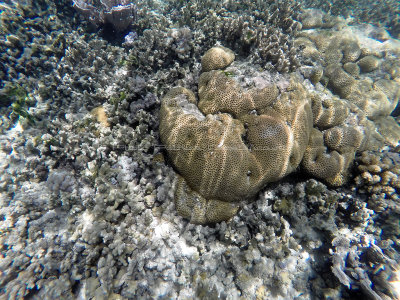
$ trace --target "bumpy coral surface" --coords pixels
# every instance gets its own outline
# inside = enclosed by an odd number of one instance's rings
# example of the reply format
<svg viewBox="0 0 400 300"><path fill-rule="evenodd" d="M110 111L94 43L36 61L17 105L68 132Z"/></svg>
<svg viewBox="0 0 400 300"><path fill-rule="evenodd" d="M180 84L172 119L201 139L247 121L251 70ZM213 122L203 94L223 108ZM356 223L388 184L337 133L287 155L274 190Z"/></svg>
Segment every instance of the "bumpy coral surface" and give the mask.
<svg viewBox="0 0 400 300"><path fill-rule="evenodd" d="M210 49L206 52L202 58L202 68L204 72L207 72L216 69L220 69L224 68L233 62L235 58L235 55L233 51L225 47L219 46Z"/></svg>
<svg viewBox="0 0 400 300"><path fill-rule="evenodd" d="M357 161L358 165L357 168L360 174L355 179L361 191L368 194L368 206L378 212L385 211L389 205L391 209L398 214L400 213L400 201L399 197L400 181L399 174L400 176L400 157L399 153L387 151L383 153L369 152L363 152Z"/></svg>
<svg viewBox="0 0 400 300"><path fill-rule="evenodd" d="M304 7L314 7L322 9L326 12L329 12L337 18L347 17L351 16L352 22L360 24L361 23L367 23L377 25L376 38L379 40L385 40L389 39L389 35L384 28L387 28L391 35L397 39L400 35L400 22L399 18L400 8L400 3L396 0L383 0L379 1L361 0L303 0ZM321 19L321 13L317 13L313 12L308 19L306 24L311 24L312 20L314 20L313 24L316 24L316 21Z"/></svg>
<svg viewBox="0 0 400 300"><path fill-rule="evenodd" d="M201 74L198 85L198 100L194 93L187 89L178 87L169 91L162 101L160 116L160 138L167 148L168 155L174 167L182 177L175 198L178 213L196 223L206 223L223 221L235 214L241 201L250 200L268 183L276 181L296 170L302 161L301 166L312 175L325 181L331 185L338 186L347 182L350 168L357 152L381 146L385 138L375 131L376 125L366 117L372 114L367 114L351 102L335 97L320 96L318 92L313 92L301 83L301 79L290 75L284 87L268 82L254 86L244 86L237 80L250 81L252 79L236 75L230 69L223 71L217 69L230 65L235 55L228 49L221 47L215 47L206 52L202 60L202 69L208 71ZM355 41L345 40L334 50L331 42L327 42L328 47L325 53L325 60L331 57L355 63L361 54L361 49ZM333 63L326 66L322 73L332 73L333 87L343 88L357 80ZM360 68L364 73L366 67L370 71L377 69L377 59L366 56L359 62ZM387 115L394 109L393 103L397 104L397 99L394 95L387 110L379 108L377 114ZM387 80L386 85L397 84L393 81ZM386 120L381 131L387 131ZM330 51L335 55L326 54ZM347 73L341 77L340 73Z"/></svg>
<svg viewBox="0 0 400 300"><path fill-rule="evenodd" d="M354 38L357 28L347 28L334 32L322 29L318 30L304 31L296 41L296 45L305 47L303 52L304 56L314 61L314 68L309 77L314 84L320 82L341 98L346 99L360 108L369 119L374 120L390 114L398 104L400 95L400 85L398 81L398 62L392 59L396 56L393 52L396 47L389 42L382 44L369 36ZM373 32L371 28L369 35Z"/></svg>
<svg viewBox="0 0 400 300"><path fill-rule="evenodd" d="M324 99L313 99L313 111L315 125L323 131L324 144L334 151L350 154L344 156L343 165L353 160L350 150L361 151L368 149L379 149L385 143L394 147L398 145L400 128L396 121L389 116L399 104L400 91L397 41L391 40L380 42L375 39L376 28L370 27L353 27L345 26L343 21L325 15L322 23L315 20L318 11L311 16L311 10L303 14L303 19L307 21L307 28L314 28L302 32L296 40L295 44L304 48L303 53L305 60L309 66L303 66L301 71L313 84L315 89L325 94L328 89L337 96L328 100ZM335 20L337 29L332 30L332 20ZM327 125L341 125L327 130ZM326 114L320 113L323 107Z"/></svg>
<svg viewBox="0 0 400 300"><path fill-rule="evenodd" d="M213 203L218 201L235 202L251 198L267 183L278 180L297 168L308 143L309 133L312 126L312 116L310 104L305 91L301 85L293 84L277 98L279 93L276 86L270 86L260 89L243 90L236 81L230 78L223 72L214 70L202 74L199 80L199 94L200 100L197 108L195 95L191 91L181 88L172 89L164 98L160 117L160 132L162 141L167 147L170 159L191 188ZM205 218L208 222L216 222L231 216L227 215L222 218L218 215L212 217L207 214ZM192 213L193 221L199 219ZM178 205L183 201L177 201Z"/></svg>
<svg viewBox="0 0 400 300"><path fill-rule="evenodd" d="M213 0L163 1L136 0L138 17L131 28L134 32L110 32L111 26L95 28L79 17L70 0L26 0L0 2L0 249L0 299L337 299L398 299L400 230L398 192L398 108L391 117L369 118L357 105L339 96L325 78L320 50L316 49L314 60L298 56L293 41L298 22L299 1L217 1ZM268 107L272 107L277 99L289 92L291 74L282 73L295 71L295 84L301 83L310 95L314 127L311 134L318 137L320 156L356 152L356 162L351 171L360 175L343 187L331 187L302 173L303 162L298 171L262 189L251 203L220 201L210 201L191 188L165 161L159 139L159 116L160 100L172 86L184 86L199 99L197 87L201 69L200 58L209 49L219 43L235 51L236 61L224 69L224 75L238 83L243 94L252 90L270 88ZM377 52L370 48L354 62L339 63L356 80L397 80L400 69L398 56L390 50L394 42L383 28L370 31L384 49ZM375 141L380 133L391 146L359 156L358 151ZM176 215L176 207L185 218L197 217L199 222L227 218L237 212L229 221L206 226L191 224ZM348 25L331 26L340 19L316 13L322 28L334 32ZM380 63L377 69L365 73L360 59L373 55ZM338 132L349 129L344 137L357 133L357 138L340 141ZM236 120L241 120L237 108L229 114ZM345 38L362 39L362 31ZM213 95L205 83L202 94ZM348 0L344 2L372 3L368 0ZM343 8L343 1L324 1L330 5L335 2ZM310 81L301 77L310 69ZM395 21L395 13L385 15ZM181 198L173 200L175 190Z"/></svg>

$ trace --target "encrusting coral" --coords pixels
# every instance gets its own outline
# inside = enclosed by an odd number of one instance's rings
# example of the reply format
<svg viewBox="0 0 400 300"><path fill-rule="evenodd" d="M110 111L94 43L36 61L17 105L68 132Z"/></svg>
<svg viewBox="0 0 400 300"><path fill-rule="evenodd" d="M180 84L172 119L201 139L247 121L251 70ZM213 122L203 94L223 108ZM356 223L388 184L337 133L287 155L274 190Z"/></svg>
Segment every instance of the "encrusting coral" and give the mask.
<svg viewBox="0 0 400 300"><path fill-rule="evenodd" d="M255 88L245 91L234 79L227 76L224 72L213 70L202 74L199 80L199 101L197 106L196 96L189 90L182 88L174 88L164 98L161 110L160 132L162 141L167 147L169 156L174 166L184 178L186 183L181 179L176 194L176 205L179 213L188 218L194 223L205 223L223 221L235 213L238 207L234 204L246 199L250 199L266 184L279 179L295 170L303 159L303 167L313 175L324 180L333 185L340 185L346 181L347 171L354 158L355 152L366 147L368 135L364 133L363 127L337 126L346 119L350 111L349 107L335 99L321 101L317 96L312 97L305 91L304 87L293 80L286 90L280 92L276 86L270 85L260 89ZM324 133L316 128L312 129L313 124L318 127L328 128ZM208 50L208 55L216 50ZM218 207L222 213L216 213Z"/></svg>
<svg viewBox="0 0 400 300"><path fill-rule="evenodd" d="M189 219L192 223L203 224L227 220L237 212L240 202L253 199L258 192L268 183L276 181L293 172L301 165L306 171L332 185L337 186L344 184L348 178L348 172L357 152L375 148L382 143L383 139L378 133L374 133L375 125L365 117L365 113L352 103L334 96L330 98L308 90L299 77L291 75L284 86L270 82L259 84L241 84L233 72L219 70L230 65L234 58L233 52L226 48L218 46L207 51L202 60L202 73L198 82L198 100L192 91L182 87L177 87L170 90L163 99L160 112L160 137L167 150L170 161L180 175L175 195L175 203L179 214ZM343 43L341 45L341 57L349 63L357 60L361 52L354 42ZM334 77L339 88L356 79L347 74L346 77ZM246 78L244 82L250 82L252 78ZM338 72L346 71L338 67Z"/></svg>
<svg viewBox="0 0 400 300"><path fill-rule="evenodd" d="M295 44L300 47L304 47L303 54L306 59L313 61L314 69L308 76L314 85L320 82L341 98L348 100L359 107L369 119L373 120L390 115L399 102L400 92L400 86L398 82L399 73L398 61L391 59L390 46L376 44L375 40L367 36L362 40L357 40L350 26L334 32L321 29L309 31L303 31L296 40Z"/></svg>
<svg viewBox="0 0 400 300"><path fill-rule="evenodd" d="M177 207L186 217L191 212L191 221L197 223L217 222L229 218L226 208L224 217L214 212L221 201L227 203L231 202L236 203L246 199L251 199L265 184L279 179L290 173L298 167L307 145L312 124L312 116L311 107L303 87L293 81L285 92L281 93L278 100L279 91L276 86L268 86L262 89L243 90L236 81L220 71L212 70L201 75L199 81L199 94L200 100L197 108L195 95L189 90L182 88L174 88L163 99L160 115L160 131L162 142L167 146L168 154L173 164L188 184L187 190L194 190L207 200L206 204L202 198L187 196L183 202L180 192L186 188L177 188ZM202 212L211 206L215 208L200 219L196 210L204 206ZM204 56L220 52L212 49ZM231 208L230 212L235 213L237 208ZM218 62L214 68L221 67ZM213 65L209 63L207 69Z"/></svg>

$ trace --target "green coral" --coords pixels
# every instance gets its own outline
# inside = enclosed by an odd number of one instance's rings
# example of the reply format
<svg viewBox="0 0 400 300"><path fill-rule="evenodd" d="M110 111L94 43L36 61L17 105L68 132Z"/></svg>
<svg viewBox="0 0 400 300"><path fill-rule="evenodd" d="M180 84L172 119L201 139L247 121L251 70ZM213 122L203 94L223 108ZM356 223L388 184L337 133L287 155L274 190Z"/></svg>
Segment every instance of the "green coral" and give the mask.
<svg viewBox="0 0 400 300"><path fill-rule="evenodd" d="M113 106L114 104L114 106L116 110L119 104L120 103L127 98L126 92L125 91L121 91L119 95L118 96L114 96L110 98L110 102Z"/></svg>

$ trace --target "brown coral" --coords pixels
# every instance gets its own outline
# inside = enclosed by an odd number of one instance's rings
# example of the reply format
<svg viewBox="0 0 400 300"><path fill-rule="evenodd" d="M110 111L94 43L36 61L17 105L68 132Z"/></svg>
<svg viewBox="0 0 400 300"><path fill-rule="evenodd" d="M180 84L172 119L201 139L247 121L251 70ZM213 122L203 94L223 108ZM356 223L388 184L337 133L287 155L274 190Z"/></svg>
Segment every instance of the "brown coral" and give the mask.
<svg viewBox="0 0 400 300"><path fill-rule="evenodd" d="M201 74L198 86L198 100L193 92L184 88L174 88L163 98L160 113L160 138L166 146L171 163L180 175L175 196L175 203L179 214L189 219L193 223L202 224L226 220L235 214L241 201L253 199L260 189L270 182L276 181L297 169L300 164L308 172L334 186L342 185L348 180L350 167L357 152L367 149L379 149L385 139L397 139L393 132L378 132L374 123L366 117L375 114L387 114L389 109L384 110L371 105L373 112L369 113L365 99L370 99L372 93L386 97L391 105L396 102L397 92L392 90L393 81L378 80L374 83L366 79L360 80L356 79L339 65L327 65L322 73L328 80L329 85L348 100L308 92L296 75L278 87L271 83L253 86L258 75L241 81L242 87L229 71L213 70ZM348 67L358 68L356 62L361 51L358 45L347 40L341 44L341 57L346 57Z"/></svg>
<svg viewBox="0 0 400 300"><path fill-rule="evenodd" d="M312 70L319 70L323 67L323 72L319 71L318 75L322 73L324 77L320 78L314 74L314 71L308 76L313 84L317 84L320 80L337 95L354 103L371 119L389 115L394 110L398 103L399 97L400 86L396 79L400 70L398 60L390 58L388 59L383 59L383 53L374 48L361 47L356 39L349 30L344 29L343 32L339 31L333 34L323 30L301 33L296 41L296 45L305 47L302 55L318 63ZM369 73L374 73L371 77Z"/></svg>
<svg viewBox="0 0 400 300"><path fill-rule="evenodd" d="M226 67L231 64L234 60L235 59L235 55L232 50L222 46L217 46L208 50L204 55L201 62L203 72L207 72L213 70L222 69Z"/></svg>
<svg viewBox="0 0 400 300"><path fill-rule="evenodd" d="M200 110L205 114L214 114L218 112L226 112L237 118L252 111L259 111L272 103L279 96L279 91L277 87L272 85L261 89L255 89L248 91L243 91L234 79L227 76L222 72L218 71L210 71L202 74L199 79L199 94L200 100L198 105Z"/></svg>
<svg viewBox="0 0 400 300"><path fill-rule="evenodd" d="M400 200L398 194L400 187L400 166L399 168L400 157L398 153L390 152L386 151L382 153L379 152L365 151L357 160L359 175L354 179L361 192L367 193L369 195L368 200L368 207L377 212L382 212L389 206L395 211L400 212Z"/></svg>
<svg viewBox="0 0 400 300"><path fill-rule="evenodd" d="M378 69L380 63L378 58L374 56L370 55L362 58L357 62L363 73L364 72L371 72L377 69Z"/></svg>
<svg viewBox="0 0 400 300"><path fill-rule="evenodd" d="M291 83L286 92L281 93L278 100L278 89L273 86L245 91L233 80L220 71L210 71L202 74L199 81L199 109L194 104L195 98L193 93L183 88L174 88L163 98L160 115L160 128L161 140L167 147L169 157L174 166L186 181L188 188L180 184L175 200L179 213L197 223L217 222L228 218L235 213L236 205L231 206L227 204L253 198L258 191L269 182L276 181L296 169L300 163L307 145L312 124L312 114L306 91L300 84ZM190 193L186 196L182 195L184 190ZM225 208L221 209L221 202ZM225 207L231 207L230 211Z"/></svg>
<svg viewBox="0 0 400 300"><path fill-rule="evenodd" d="M235 203L211 199L206 200L204 197L190 188L182 177L178 175L178 180L175 192L175 206L178 213L181 216L189 219L192 224L203 224L223 221L228 219L238 211L239 206Z"/></svg>
<svg viewBox="0 0 400 300"><path fill-rule="evenodd" d="M329 129L324 132L324 144L330 148L337 151L341 153L357 151L363 149L367 141L366 140L367 135L363 131L362 127L345 126L340 126L334 127Z"/></svg>
<svg viewBox="0 0 400 300"><path fill-rule="evenodd" d="M105 0L99 2L101 3L85 0L74 0L73 5L77 11L81 13L92 22L95 24L103 24L108 23L113 25L118 31L122 31L129 27L135 19L136 9L135 5L132 1L126 0L121 0L115 1Z"/></svg>
<svg viewBox="0 0 400 300"><path fill-rule="evenodd" d="M312 103L313 119L314 125L321 129L325 129L342 124L349 114L349 107L344 102L337 98L332 98L322 99L317 95L311 95Z"/></svg>
<svg viewBox="0 0 400 300"><path fill-rule="evenodd" d="M330 184L336 186L341 185L347 181L349 167L353 160L355 152L349 152L341 154L336 151L329 151L324 143L323 133L314 128L311 132L311 137L303 158L302 165L305 169L315 177L323 179Z"/></svg>

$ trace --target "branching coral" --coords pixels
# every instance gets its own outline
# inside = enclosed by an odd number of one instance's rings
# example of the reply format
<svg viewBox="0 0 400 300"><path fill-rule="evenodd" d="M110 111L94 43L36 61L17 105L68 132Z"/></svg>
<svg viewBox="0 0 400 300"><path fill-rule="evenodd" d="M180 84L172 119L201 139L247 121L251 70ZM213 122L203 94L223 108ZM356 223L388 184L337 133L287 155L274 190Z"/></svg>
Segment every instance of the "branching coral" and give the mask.
<svg viewBox="0 0 400 300"><path fill-rule="evenodd" d="M172 24L190 28L195 44L189 58L199 58L205 49L212 47L217 43L222 43L229 47L241 56L251 55L251 60L263 66L283 72L292 71L299 67L298 50L293 44L293 36L302 27L296 19L300 11L300 6L297 2L285 0L277 2L271 1L242 1L238 2L230 1L214 1L210 0L200 1L185 1L183 6L181 1L169 1L167 10L172 20ZM171 25L167 23L159 27L153 34L161 35L153 42L148 36L139 38L132 51L140 54L139 60L147 61L147 55L142 55L142 51L135 50L136 47L153 48L155 44L161 44L159 47L168 49L171 39L165 37L166 29ZM154 24L147 24L146 28L155 28ZM140 4L138 3L138 12L140 15ZM156 23L158 27L161 17ZM150 56L156 55L150 52Z"/></svg>

